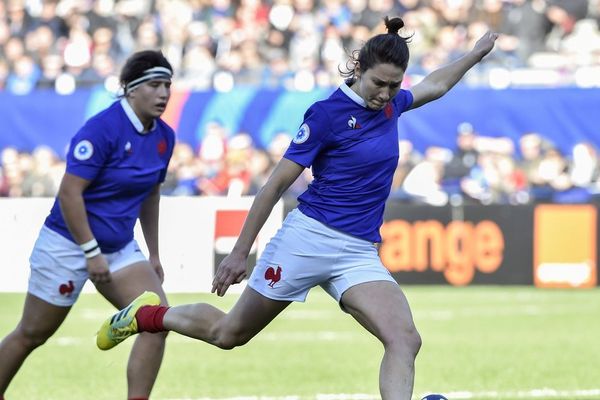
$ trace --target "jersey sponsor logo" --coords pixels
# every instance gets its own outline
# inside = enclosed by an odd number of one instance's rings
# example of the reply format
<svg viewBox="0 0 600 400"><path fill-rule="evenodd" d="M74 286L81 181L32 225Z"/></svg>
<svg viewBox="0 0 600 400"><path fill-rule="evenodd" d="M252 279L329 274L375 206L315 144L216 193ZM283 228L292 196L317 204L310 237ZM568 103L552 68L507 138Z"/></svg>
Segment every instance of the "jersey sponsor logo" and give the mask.
<svg viewBox="0 0 600 400"><path fill-rule="evenodd" d="M93 156L94 148L91 142L87 140L83 140L75 145L73 152L73 156L78 160L82 161L87 160Z"/></svg>
<svg viewBox="0 0 600 400"><path fill-rule="evenodd" d="M124 148L125 152L129 155L132 154L132 145L130 141L128 141L125 146Z"/></svg>
<svg viewBox="0 0 600 400"><path fill-rule="evenodd" d="M72 280L69 280L68 283L64 283L59 286L58 290L60 294L66 297L69 297L74 290L74 284Z"/></svg>
<svg viewBox="0 0 600 400"><path fill-rule="evenodd" d="M276 266L276 271L274 267L268 267L266 271L265 272L265 280L270 281L268 285L269 287L273 288L276 283L281 280L281 274L282 270L281 266Z"/></svg>
<svg viewBox="0 0 600 400"><path fill-rule="evenodd" d="M351 116L347 123L350 128L353 129L357 129L361 128L361 127L360 123L357 122L356 117L352 116Z"/></svg>
<svg viewBox="0 0 600 400"><path fill-rule="evenodd" d="M293 142L297 144L301 144L305 142L309 139L310 134L310 130L309 126L305 123L303 124L302 124L299 130L293 139Z"/></svg>

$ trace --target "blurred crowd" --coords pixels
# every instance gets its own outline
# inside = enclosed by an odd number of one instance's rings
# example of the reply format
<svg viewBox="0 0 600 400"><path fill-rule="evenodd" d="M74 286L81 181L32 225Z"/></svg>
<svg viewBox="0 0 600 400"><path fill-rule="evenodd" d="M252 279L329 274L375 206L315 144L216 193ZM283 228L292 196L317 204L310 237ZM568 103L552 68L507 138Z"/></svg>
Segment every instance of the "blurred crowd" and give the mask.
<svg viewBox="0 0 600 400"><path fill-rule="evenodd" d="M561 85L600 86L600 0L0 0L0 88L22 95L39 88L53 88L61 93L69 93L77 88L100 84L113 91L118 88L118 72L126 57L136 50L161 48L176 70L175 88L195 90L214 89L227 92L240 85L256 85L309 91L316 86L335 86L340 82L339 68L344 68L348 55L374 34L383 31L382 16L403 16L406 26L403 35L412 35L411 59L406 79L407 86L439 66L455 59L472 47L474 41L489 29L501 32L497 50L466 77L467 84L500 87L523 85Z"/></svg>
<svg viewBox="0 0 600 400"><path fill-rule="evenodd" d="M337 86L349 54L374 34L383 31L382 16L402 16L406 24L403 34L411 37L411 59L405 79L407 88L434 69L463 55L488 28L501 33L496 50L465 77L464 83L475 86L510 87L526 85L600 87L600 0L0 0L0 90L23 95L39 89L52 89L65 95L81 87L103 85L109 92L118 90L118 71L129 54L142 49L161 49L175 67L175 89L229 91L244 85L295 90ZM555 147L537 132L527 132L516 142L508 138L488 137L477 132L468 122L458 126L456 148L431 147L419 153L408 140L400 140L400 159L394 179L391 197L402 201L437 205L470 203L493 204L525 204L533 202L578 202L598 200L600 191L600 162L597 150L590 143L577 143L567 153ZM207 127L198 150L178 142L162 192L166 195L253 195L261 187L290 142L291 132L281 132L265 149L255 145L247 132L231 134L214 122ZM65 167L63 158L42 145L31 152L21 152L11 147L0 149L0 197L54 197ZM308 169L288 191L287 196L295 197L307 187L312 177Z"/></svg>
<svg viewBox="0 0 600 400"><path fill-rule="evenodd" d="M408 203L437 205L487 204L526 204L542 202L567 203L600 202L600 156L595 146L584 142L575 144L567 155L538 133L530 131L522 135L516 143L510 138L486 136L478 133L471 124L464 122L457 127L456 148L429 147L422 154L415 150L411 142L399 140L400 156L392 187L391 198ZM176 145L167 177L162 189L165 196L194 196L198 195L233 196L254 195L265 182L275 164L281 159L291 140L290 133L279 133L265 150L253 144L250 134L242 133L228 135L224 127L213 122L208 128L198 152L183 142ZM55 196L64 168L64 162L49 149L42 146L29 153L21 153L13 148L5 148L1 153L0 176L0 196L19 197ZM284 197L293 199L303 192L313 178L308 168L289 189Z"/></svg>

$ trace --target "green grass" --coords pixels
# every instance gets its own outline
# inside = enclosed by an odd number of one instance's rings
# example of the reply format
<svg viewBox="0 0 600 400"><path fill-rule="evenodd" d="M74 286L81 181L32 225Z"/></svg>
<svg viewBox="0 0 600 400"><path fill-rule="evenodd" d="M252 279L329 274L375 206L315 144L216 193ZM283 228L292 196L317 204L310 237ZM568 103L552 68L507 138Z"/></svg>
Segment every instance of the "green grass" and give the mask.
<svg viewBox="0 0 600 400"><path fill-rule="evenodd" d="M544 399L600 399L600 289L576 291L539 289L520 287L470 287L464 288L413 286L405 288L424 344L417 360L415 396L428 392L451 393L453 398ZM377 376L382 349L380 344L347 315L320 289L314 289L305 304L293 304L278 318L247 345L227 352L174 334L169 335L166 355L152 399L181 399L296 396L301 399L316 399L318 394L365 394L377 397ZM31 355L13 381L6 394L7 399L123 399L125 395L125 366L132 340L108 352L95 349L94 335L101 321L114 310L98 295L82 295L63 325L50 341ZM6 335L20 318L24 294L0 294L0 337ZM213 295L170 295L172 305L206 300L225 309L231 307L237 296L231 295L221 299ZM536 395L535 389L547 389L546 394Z"/></svg>

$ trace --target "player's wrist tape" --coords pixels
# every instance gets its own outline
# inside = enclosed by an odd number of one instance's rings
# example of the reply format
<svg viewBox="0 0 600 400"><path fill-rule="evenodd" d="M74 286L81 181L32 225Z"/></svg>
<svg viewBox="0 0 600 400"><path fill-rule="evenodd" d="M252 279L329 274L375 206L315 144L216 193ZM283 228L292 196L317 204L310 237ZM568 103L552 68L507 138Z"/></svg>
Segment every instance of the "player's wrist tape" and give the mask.
<svg viewBox="0 0 600 400"><path fill-rule="evenodd" d="M87 258L91 258L96 256L101 253L101 251L99 246L95 238L93 239L80 245L80 247L84 253L85 257Z"/></svg>

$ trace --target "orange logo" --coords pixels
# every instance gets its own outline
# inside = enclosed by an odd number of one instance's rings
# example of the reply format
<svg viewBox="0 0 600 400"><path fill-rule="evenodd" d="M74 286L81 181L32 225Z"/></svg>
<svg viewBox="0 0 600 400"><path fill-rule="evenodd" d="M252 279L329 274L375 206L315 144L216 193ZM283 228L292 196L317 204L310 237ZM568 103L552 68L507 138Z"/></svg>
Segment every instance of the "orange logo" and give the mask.
<svg viewBox="0 0 600 400"><path fill-rule="evenodd" d="M475 223L468 221L452 221L446 226L437 220L417 221L412 223L402 220L392 220L384 223L381 229L381 233L383 241L379 252L383 264L392 272L414 271L419 272L425 271L429 268L434 271L442 272L449 283L453 285L467 285L472 281L476 270L485 273L493 273L499 268L502 262L505 242L502 231L495 222L486 220Z"/></svg>
<svg viewBox="0 0 600 400"><path fill-rule="evenodd" d="M560 205L548 204L536 206L534 217L534 282L537 287L577 288L595 287L597 283L597 210L594 205Z"/></svg>

